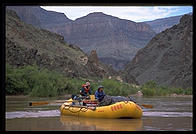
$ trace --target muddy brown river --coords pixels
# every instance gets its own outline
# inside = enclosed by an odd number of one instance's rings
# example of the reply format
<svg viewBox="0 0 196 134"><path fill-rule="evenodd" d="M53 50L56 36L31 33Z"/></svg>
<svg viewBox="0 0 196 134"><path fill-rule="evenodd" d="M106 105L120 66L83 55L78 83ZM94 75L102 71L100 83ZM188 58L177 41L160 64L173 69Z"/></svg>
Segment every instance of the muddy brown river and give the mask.
<svg viewBox="0 0 196 134"><path fill-rule="evenodd" d="M59 107L62 104L58 103L49 105L35 106L32 107L28 106L30 101L38 101L49 100L48 98L31 98L23 96L6 96L6 111L5 115L6 121L5 127L6 131L193 131L193 108L192 97L147 97L149 98L141 97L134 97L138 104L150 104L155 107L151 109L143 108L143 115L141 119L99 119L79 117L65 116L60 115ZM50 100L62 100L64 98L50 98Z"/></svg>

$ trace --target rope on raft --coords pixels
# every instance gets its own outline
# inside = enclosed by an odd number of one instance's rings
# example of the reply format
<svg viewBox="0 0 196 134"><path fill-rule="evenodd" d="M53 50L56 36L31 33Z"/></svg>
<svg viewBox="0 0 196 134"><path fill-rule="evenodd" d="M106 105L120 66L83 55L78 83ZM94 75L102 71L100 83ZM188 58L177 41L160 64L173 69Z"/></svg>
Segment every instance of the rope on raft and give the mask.
<svg viewBox="0 0 196 134"><path fill-rule="evenodd" d="M82 107L78 109L80 110L73 112L75 111L72 111L70 110L71 106L69 105L67 109L65 105L64 104L64 109L67 110L68 110L73 113L77 113L81 111L83 108L87 110L83 110L82 112L84 112L88 111L88 107Z"/></svg>

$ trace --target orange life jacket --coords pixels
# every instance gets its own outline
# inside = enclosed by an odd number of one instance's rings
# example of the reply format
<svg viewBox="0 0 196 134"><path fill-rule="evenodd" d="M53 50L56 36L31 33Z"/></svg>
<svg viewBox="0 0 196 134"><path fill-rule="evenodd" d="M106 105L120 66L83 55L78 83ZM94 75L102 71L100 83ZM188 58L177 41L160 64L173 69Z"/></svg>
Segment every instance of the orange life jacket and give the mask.
<svg viewBox="0 0 196 134"><path fill-rule="evenodd" d="M90 86L88 89L86 85L87 84L83 84L82 86L85 90L86 93L88 93L90 89Z"/></svg>

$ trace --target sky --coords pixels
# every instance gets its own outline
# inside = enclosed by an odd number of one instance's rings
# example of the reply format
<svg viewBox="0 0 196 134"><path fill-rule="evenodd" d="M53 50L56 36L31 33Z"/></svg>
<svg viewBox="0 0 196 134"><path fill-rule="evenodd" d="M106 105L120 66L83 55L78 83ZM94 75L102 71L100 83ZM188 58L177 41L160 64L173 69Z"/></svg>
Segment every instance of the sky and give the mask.
<svg viewBox="0 0 196 134"><path fill-rule="evenodd" d="M180 15L185 14L191 12L193 12L193 7L191 6L42 6L40 7L46 10L60 12L65 14L69 19L74 20L81 17L88 15L89 13L96 12L102 12L108 15L110 15L123 19L131 20L136 22L140 22L153 20L167 17Z"/></svg>

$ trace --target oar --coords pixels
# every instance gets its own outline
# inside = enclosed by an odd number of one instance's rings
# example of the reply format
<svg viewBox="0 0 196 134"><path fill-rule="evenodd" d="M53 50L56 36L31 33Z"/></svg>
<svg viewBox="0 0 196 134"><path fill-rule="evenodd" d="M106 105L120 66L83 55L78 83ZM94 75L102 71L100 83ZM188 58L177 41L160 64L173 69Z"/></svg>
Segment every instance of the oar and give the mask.
<svg viewBox="0 0 196 134"><path fill-rule="evenodd" d="M72 102L79 102L77 101L70 101L62 100L59 100L55 101L50 101L52 102L46 101L33 102L29 102L29 106L33 106L42 105L52 104L57 103Z"/></svg>
<svg viewBox="0 0 196 134"><path fill-rule="evenodd" d="M33 102L29 102L29 106L33 106L42 105L52 104L57 103L72 102L89 102L86 100L81 101L75 100L70 101L66 100L58 100L54 101L50 101L52 102L47 101ZM91 101L93 102L97 102L96 99L95 101Z"/></svg>
<svg viewBox="0 0 196 134"><path fill-rule="evenodd" d="M55 103L64 103L66 101L64 100L59 100L55 101L50 101L52 102L47 101L33 102L29 102L29 106L34 106L41 105L45 105Z"/></svg>
<svg viewBox="0 0 196 134"><path fill-rule="evenodd" d="M153 105L145 104L139 104L142 106L146 108L153 108Z"/></svg>

